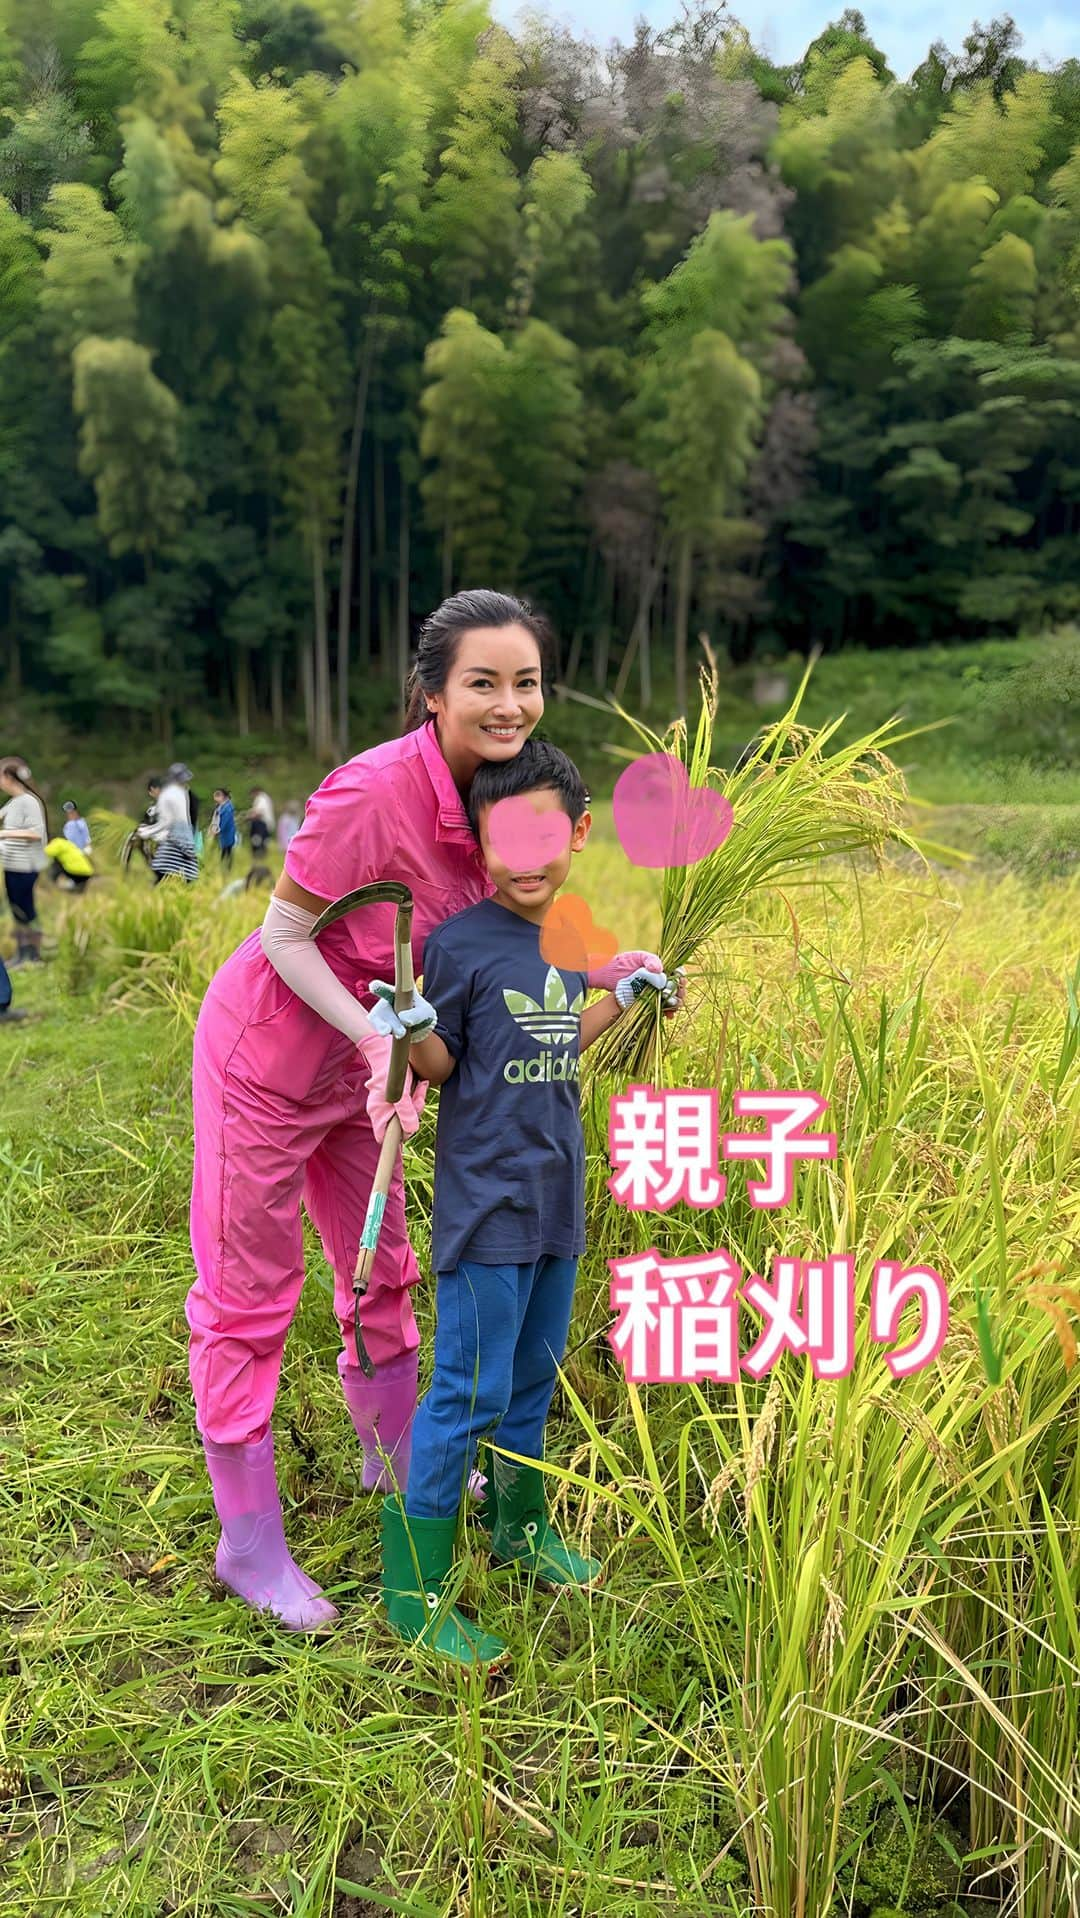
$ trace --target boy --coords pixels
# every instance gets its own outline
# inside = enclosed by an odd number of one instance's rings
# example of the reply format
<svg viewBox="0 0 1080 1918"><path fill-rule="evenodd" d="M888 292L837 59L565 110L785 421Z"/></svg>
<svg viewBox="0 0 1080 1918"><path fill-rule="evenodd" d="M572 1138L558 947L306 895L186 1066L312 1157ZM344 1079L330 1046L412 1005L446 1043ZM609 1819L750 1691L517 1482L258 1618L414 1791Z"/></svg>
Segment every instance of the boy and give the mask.
<svg viewBox="0 0 1080 1918"><path fill-rule="evenodd" d="M73 799L63 803L62 809L64 816L63 837L88 856L92 853L92 842L88 824Z"/></svg>
<svg viewBox="0 0 1080 1918"><path fill-rule="evenodd" d="M423 990L439 1011L435 1032L409 1049L417 1077L443 1087L438 1115L432 1234L438 1317L433 1384L416 1412L406 1493L385 1499L383 1511L383 1595L393 1629L469 1666L502 1659L504 1643L466 1619L449 1600L449 1583L458 1510L481 1433L492 1431L496 1445L532 1460L542 1458L544 1427L569 1328L578 1258L584 1248L584 1147L578 1095L579 1055L646 989L660 990L669 1006L678 1003L678 984L639 966L587 1009L585 968L552 965L540 954L543 921L591 827L587 792L569 758L547 742L530 739L513 760L478 768L467 804L496 893L438 926L425 944ZM484 1512L496 1560L521 1559L543 1584L587 1588L600 1581L601 1565L564 1544L546 1519L543 1471L494 1456Z"/></svg>
<svg viewBox="0 0 1080 1918"><path fill-rule="evenodd" d="M214 790L214 811L210 825L210 836L218 839L222 869L230 869L237 836L234 807L229 790L220 787Z"/></svg>

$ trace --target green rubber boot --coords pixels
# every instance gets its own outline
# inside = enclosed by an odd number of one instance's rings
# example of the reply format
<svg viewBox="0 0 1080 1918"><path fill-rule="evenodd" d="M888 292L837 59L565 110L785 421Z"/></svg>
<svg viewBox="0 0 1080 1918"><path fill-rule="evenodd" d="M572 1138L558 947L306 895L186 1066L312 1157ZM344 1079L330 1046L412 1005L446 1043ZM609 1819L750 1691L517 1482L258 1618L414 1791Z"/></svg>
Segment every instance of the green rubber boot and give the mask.
<svg viewBox="0 0 1080 1918"><path fill-rule="evenodd" d="M465 1618L448 1596L457 1524L457 1518L437 1519L406 1517L398 1494L385 1497L382 1507L382 1594L389 1622L396 1634L409 1642L419 1641L465 1667L492 1665L506 1658L506 1647L502 1640Z"/></svg>
<svg viewBox="0 0 1080 1918"><path fill-rule="evenodd" d="M518 1562L543 1586L589 1589L603 1582L602 1561L584 1556L563 1541L547 1519L544 1475L537 1467L519 1465L492 1454L488 1474L489 1491L484 1522L490 1522L492 1556L499 1563Z"/></svg>

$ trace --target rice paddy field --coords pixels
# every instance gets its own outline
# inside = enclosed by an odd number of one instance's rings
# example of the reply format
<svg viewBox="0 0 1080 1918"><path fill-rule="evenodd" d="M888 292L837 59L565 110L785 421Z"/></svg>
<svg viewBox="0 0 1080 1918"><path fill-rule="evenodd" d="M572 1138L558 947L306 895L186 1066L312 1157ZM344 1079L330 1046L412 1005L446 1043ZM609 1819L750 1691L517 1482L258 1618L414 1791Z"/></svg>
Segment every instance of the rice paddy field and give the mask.
<svg viewBox="0 0 1080 1918"><path fill-rule="evenodd" d="M360 1491L359 1453L339 1390L329 1274L315 1237L274 1421L290 1546L341 1609L340 1628L318 1643L281 1634L212 1584L215 1527L185 1375L190 1036L206 980L265 909L258 894L222 901L218 879L150 892L145 872L110 869L84 898L46 897L51 964L17 986L34 1019L0 1034L4 1093L0 1124L0 1606L0 1909L5 1917L376 1918L376 1914L706 1918L1076 1918L1080 1911L1080 1483L1077 1334L1080 1317L1080 875L920 856L904 842L853 852L830 840L744 885L754 850L730 859L721 911L693 920L701 901L627 863L604 805L572 881L623 946L655 945L689 965L689 1007L649 1066L655 1083L717 1088L724 1123L737 1087L804 1087L826 1098L837 1159L797 1169L790 1206L755 1210L736 1167L720 1208L629 1213L606 1192L608 1099L630 1081L627 1061L597 1047L584 1078L590 1244L550 1432L551 1487L560 1520L607 1560L607 1583L589 1595L550 1597L488 1567L476 1525L467 1525L465 1601L511 1644L512 1673L494 1686L421 1658L388 1636L377 1602L378 1505ZM768 1272L773 1255L855 1258L856 1360L849 1378L821 1382L790 1352L759 1383L628 1386L607 1345L609 1260L652 1245L671 1257L725 1247L744 1271ZM867 1326L869 1280L876 1259L933 1264L949 1287L951 1327L936 1361L896 1382ZM406 1159L414 1244L425 1267L434 1128L430 1109ZM769 832L764 759L743 772L742 812ZM427 1352L432 1298L419 1295Z"/></svg>

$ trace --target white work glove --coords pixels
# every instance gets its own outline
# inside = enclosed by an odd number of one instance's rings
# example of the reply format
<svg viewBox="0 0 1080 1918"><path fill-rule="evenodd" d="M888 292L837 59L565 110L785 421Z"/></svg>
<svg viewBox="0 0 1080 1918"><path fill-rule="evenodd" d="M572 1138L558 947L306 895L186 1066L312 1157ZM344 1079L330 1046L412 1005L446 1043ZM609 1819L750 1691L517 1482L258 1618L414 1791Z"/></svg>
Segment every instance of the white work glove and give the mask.
<svg viewBox="0 0 1080 1918"><path fill-rule="evenodd" d="M685 972L681 967L670 977L661 970L639 967L618 980L613 990L620 1009L625 1012L634 1001L650 990L659 993L666 1016L673 1015L685 1001Z"/></svg>
<svg viewBox="0 0 1080 1918"><path fill-rule="evenodd" d="M662 971L662 962L657 954L647 951L625 951L616 954L602 965L588 972L587 983L590 989L614 990L619 981L642 967L658 972Z"/></svg>
<svg viewBox="0 0 1080 1918"><path fill-rule="evenodd" d="M400 1039L407 1033L411 1043L427 1037L434 1031L437 1021L437 1009L416 990L413 1006L396 1012L393 1005L395 990L393 984L377 979L369 982L369 991L375 995L378 1003L367 1013L374 1031L392 1039Z"/></svg>

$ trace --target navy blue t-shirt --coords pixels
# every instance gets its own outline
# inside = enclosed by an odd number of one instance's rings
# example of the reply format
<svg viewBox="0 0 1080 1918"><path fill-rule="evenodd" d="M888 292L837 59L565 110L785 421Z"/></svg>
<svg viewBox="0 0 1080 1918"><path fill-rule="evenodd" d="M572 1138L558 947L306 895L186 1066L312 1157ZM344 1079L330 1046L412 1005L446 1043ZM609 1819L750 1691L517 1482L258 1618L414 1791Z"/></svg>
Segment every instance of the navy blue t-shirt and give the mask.
<svg viewBox="0 0 1080 1918"><path fill-rule="evenodd" d="M428 935L424 950L423 991L438 1009L437 1031L458 1064L439 1092L431 1253L436 1274L453 1270L464 1258L484 1264L527 1263L545 1255L576 1257L584 1251L584 1146L579 1104L580 1017L587 988L586 973L556 969L540 957L540 927L488 898L454 915Z"/></svg>

